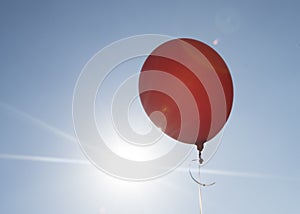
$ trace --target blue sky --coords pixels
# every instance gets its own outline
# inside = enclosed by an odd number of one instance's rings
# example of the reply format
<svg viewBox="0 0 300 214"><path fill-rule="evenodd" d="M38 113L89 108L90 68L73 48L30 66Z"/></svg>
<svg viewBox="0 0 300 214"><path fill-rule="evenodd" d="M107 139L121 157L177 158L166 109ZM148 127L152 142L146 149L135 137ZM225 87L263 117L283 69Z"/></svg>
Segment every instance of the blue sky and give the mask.
<svg viewBox="0 0 300 214"><path fill-rule="evenodd" d="M299 13L300 5L299 1L256 1L102 1L0 1L0 177L0 213L96 213L100 214L131 213L199 213L197 187L189 177L185 170L177 170L169 175L156 180L138 183L118 180L107 175L85 162L66 163L62 159L85 160L75 138L72 121L72 96L76 81L85 63L100 49L116 40L133 35L151 33L164 34L176 37L191 37L211 45L214 40L218 39L219 43L214 47L224 59L230 68L234 80L235 92L234 107L219 150L205 168L203 175L205 180L218 182L215 186L203 190L204 213L284 213L299 213L300 168L299 143L300 102L299 98L300 64L300 17ZM181 168L186 167L189 160Z"/></svg>

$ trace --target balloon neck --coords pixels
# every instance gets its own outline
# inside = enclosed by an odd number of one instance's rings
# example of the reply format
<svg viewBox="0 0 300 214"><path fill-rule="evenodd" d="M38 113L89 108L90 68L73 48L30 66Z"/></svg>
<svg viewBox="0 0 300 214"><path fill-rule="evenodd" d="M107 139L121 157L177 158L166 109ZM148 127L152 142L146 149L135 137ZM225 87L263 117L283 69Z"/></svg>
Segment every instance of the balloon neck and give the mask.
<svg viewBox="0 0 300 214"><path fill-rule="evenodd" d="M201 153L203 149L204 148L202 143L197 143L196 145L197 147L197 151L198 149L199 153Z"/></svg>
<svg viewBox="0 0 300 214"><path fill-rule="evenodd" d="M202 158L202 153L203 147L199 148L197 145L197 148L199 156L199 163L202 164L204 160Z"/></svg>

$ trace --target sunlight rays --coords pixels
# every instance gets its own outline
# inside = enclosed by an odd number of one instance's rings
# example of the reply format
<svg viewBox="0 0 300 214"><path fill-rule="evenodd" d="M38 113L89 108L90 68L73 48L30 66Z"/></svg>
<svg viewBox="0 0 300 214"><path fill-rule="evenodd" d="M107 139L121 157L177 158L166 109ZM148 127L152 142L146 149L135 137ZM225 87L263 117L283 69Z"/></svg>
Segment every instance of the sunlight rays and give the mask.
<svg viewBox="0 0 300 214"><path fill-rule="evenodd" d="M225 176L241 178L256 179L265 179L293 181L299 181L299 178L294 178L292 177L275 175L259 173L251 172L242 172L226 170L210 169L203 169L202 168L201 173L209 175ZM29 161L39 162L52 163L73 164L88 165L92 165L88 160L80 159L61 158L57 157L45 156L25 155L7 154L0 153L0 159L5 160ZM178 167L175 171L189 172L187 171L189 170L185 167Z"/></svg>
<svg viewBox="0 0 300 214"><path fill-rule="evenodd" d="M8 154L0 154L0 159L9 160L29 161L42 162L50 163L54 163L73 164L83 164L90 165L90 162L86 160L78 159L72 159L55 157L45 156L24 155Z"/></svg>
<svg viewBox="0 0 300 214"><path fill-rule="evenodd" d="M57 128L52 126L45 122L35 117L8 104L1 102L0 103L0 107L5 110L15 114L16 115L31 122L32 123L50 132L67 140L73 142L77 142L76 138L73 136L64 132Z"/></svg>
<svg viewBox="0 0 300 214"><path fill-rule="evenodd" d="M5 160L28 161L40 162L49 163L74 164L79 164L92 165L88 160L80 159L75 159L55 157L46 156L26 155L14 154L10 154L0 153L0 159ZM31 122L40 127L49 131L54 134L72 142L76 142L76 138L69 134L64 132L57 128L52 126L45 122L22 111L14 107L0 101L0 107L25 119ZM233 177L261 179L273 179L291 181L299 181L299 178L288 177L288 176L273 175L261 173L247 172L242 172L225 170L211 169L203 169L200 171L204 174L213 175L228 176ZM175 171L184 171L188 172L188 168L184 167L178 167Z"/></svg>

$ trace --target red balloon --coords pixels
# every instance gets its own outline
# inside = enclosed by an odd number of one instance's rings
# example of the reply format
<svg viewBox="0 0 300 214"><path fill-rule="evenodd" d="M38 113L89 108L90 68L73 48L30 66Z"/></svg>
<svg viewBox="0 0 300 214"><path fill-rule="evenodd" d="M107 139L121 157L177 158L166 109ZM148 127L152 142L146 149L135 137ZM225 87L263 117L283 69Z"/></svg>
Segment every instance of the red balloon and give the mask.
<svg viewBox="0 0 300 214"><path fill-rule="evenodd" d="M155 125L162 128L165 133L174 139L184 143L196 144L200 152L203 148L203 144L215 136L222 128L228 119L232 108L233 98L233 85L231 76L229 70L224 61L217 52L207 45L197 40L184 38L167 41L155 49L146 59L142 67L139 82L139 87L141 103L145 111ZM164 120L156 118L160 118L153 112L159 112L164 116ZM188 97L192 97L193 101L187 101ZM194 127L198 127L195 137L195 132ZM198 112L193 111L194 105ZM188 118L185 122L183 118Z"/></svg>

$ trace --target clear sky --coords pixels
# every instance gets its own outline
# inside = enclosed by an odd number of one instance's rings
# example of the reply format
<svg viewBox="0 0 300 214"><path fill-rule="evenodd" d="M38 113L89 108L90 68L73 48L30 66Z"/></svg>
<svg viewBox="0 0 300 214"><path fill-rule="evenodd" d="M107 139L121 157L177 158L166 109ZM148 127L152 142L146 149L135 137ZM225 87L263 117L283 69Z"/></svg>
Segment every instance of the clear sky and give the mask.
<svg viewBox="0 0 300 214"><path fill-rule="evenodd" d="M213 159L205 166L203 176L205 180L218 182L215 186L203 190L204 213L216 214L223 213L241 213L245 214L262 213L299 213L300 169L299 141L300 77L300 2L296 0L278 1L207 1L57 1L17 1L1 0L0 5L0 194L0 213L62 213L66 214L93 213L97 214L138 213L174 213L199 213L197 186L190 178L186 170L189 160L178 170L160 179L138 183L118 180L107 175L87 163L75 139L72 121L72 97L76 81L85 63L99 50L112 42L132 35L149 33L164 34L176 37L189 37L200 40L214 47L221 55L229 66L234 79L235 93L234 107L220 147ZM190 160L197 155L191 154Z"/></svg>

